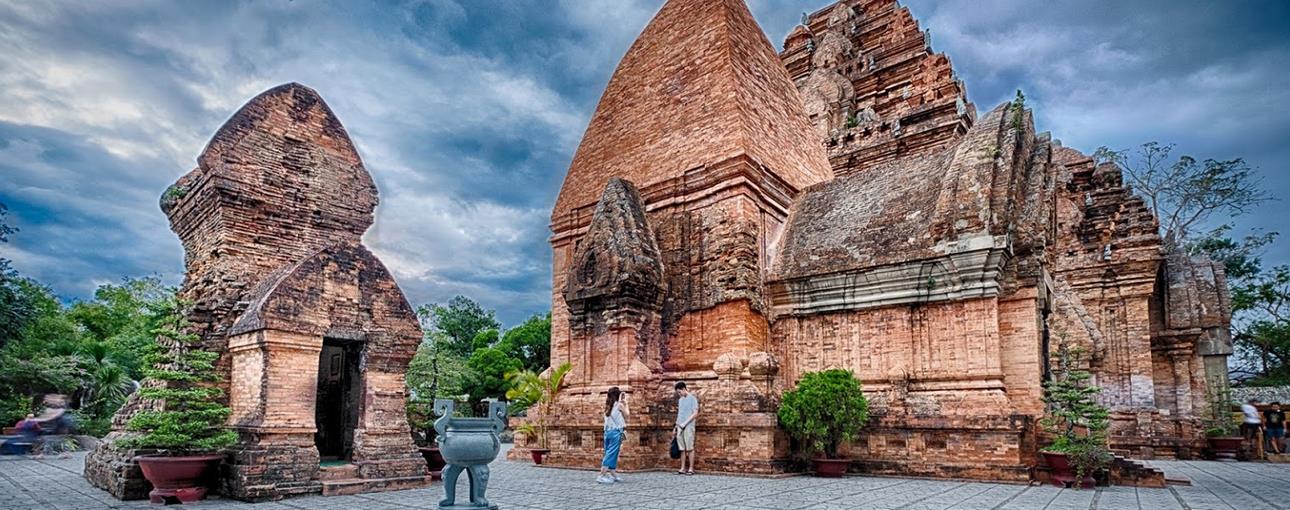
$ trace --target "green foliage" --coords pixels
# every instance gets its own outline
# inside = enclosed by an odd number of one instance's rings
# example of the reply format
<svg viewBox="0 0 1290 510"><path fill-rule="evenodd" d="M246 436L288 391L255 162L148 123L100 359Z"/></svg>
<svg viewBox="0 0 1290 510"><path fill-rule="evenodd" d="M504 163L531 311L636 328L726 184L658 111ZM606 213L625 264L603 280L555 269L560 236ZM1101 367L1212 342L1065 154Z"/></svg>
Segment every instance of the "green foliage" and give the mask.
<svg viewBox="0 0 1290 510"><path fill-rule="evenodd" d="M854 115L849 115L846 119L844 126L847 129L855 128L859 125L859 121L857 116L853 114Z"/></svg>
<svg viewBox="0 0 1290 510"><path fill-rule="evenodd" d="M1045 451L1067 454L1078 478L1109 466L1111 455L1106 445L1110 411L1095 400L1100 388L1090 385L1091 374L1080 368L1082 351L1062 342L1054 356L1052 379L1044 383L1044 400L1047 412L1041 423L1049 432L1057 436L1052 444L1044 448Z"/></svg>
<svg viewBox="0 0 1290 510"><path fill-rule="evenodd" d="M1239 241L1228 238L1229 226L1222 226L1187 246L1190 253L1203 254L1223 264L1227 278L1233 311L1232 336L1235 356L1233 366L1230 371L1234 376L1245 380L1243 384L1277 386L1290 384L1290 266L1278 266L1268 269L1262 267L1261 254L1277 237L1276 232L1250 235Z"/></svg>
<svg viewBox="0 0 1290 510"><path fill-rule="evenodd" d="M16 271L12 269L9 259L0 256L0 347L19 338L22 331L35 314L33 304L26 300L18 285L21 279ZM8 225L6 219L8 212L7 207L0 202L0 244L7 243L11 234L16 233L17 229Z"/></svg>
<svg viewBox="0 0 1290 510"><path fill-rule="evenodd" d="M505 377L507 373L520 369L521 362L498 349L490 347L476 350L469 358L466 363L469 372L464 378L463 390L468 396L468 400L474 405L487 398L501 398L506 393L507 385Z"/></svg>
<svg viewBox="0 0 1290 510"><path fill-rule="evenodd" d="M496 330L500 328L493 310L485 310L476 302L466 297L458 295L451 299L447 305L434 304L422 307L419 312L427 329L446 335L446 348L461 356L469 356L475 349L474 340L479 333L491 329Z"/></svg>
<svg viewBox="0 0 1290 510"><path fill-rule="evenodd" d="M1016 97L1009 107L1012 113L1011 122L1011 128L1019 131L1023 128L1026 105L1025 102L1025 96L1019 88L1016 92Z"/></svg>
<svg viewBox="0 0 1290 510"><path fill-rule="evenodd" d="M1201 418L1207 437L1234 437L1239 435L1239 424L1233 417L1232 411L1234 402L1229 386L1223 380L1210 380L1208 384L1206 396L1207 403L1205 415Z"/></svg>
<svg viewBox="0 0 1290 510"><path fill-rule="evenodd" d="M1252 385L1278 385L1290 383L1290 266L1278 266L1232 285L1231 290L1233 310L1239 315L1235 325L1234 343L1238 351L1256 376L1248 383Z"/></svg>
<svg viewBox="0 0 1290 510"><path fill-rule="evenodd" d="M406 406L410 425L422 435L421 444L429 444L433 438L433 423L435 419L433 412L433 403L436 398L450 398L456 400L463 392L462 384L467 372L465 359L443 348L444 342L444 335L427 331L426 335L410 364L406 376L409 393Z"/></svg>
<svg viewBox="0 0 1290 510"><path fill-rule="evenodd" d="M573 367L567 362L543 372L545 376L530 370L513 371L505 375L509 388L505 394L514 406L522 410L537 404L540 410L537 426L525 423L525 427L517 430L528 435L537 434L540 448L547 448L547 423L565 378Z"/></svg>
<svg viewBox="0 0 1290 510"><path fill-rule="evenodd" d="M143 369L148 381L140 391L142 397L160 402L159 410L146 410L138 412L127 424L127 430L142 433L138 436L125 440L124 445L131 448L157 449L176 454L217 450L236 442L237 434L223 426L231 410L217 402L223 391L212 385L217 379L213 365L219 354L202 350L199 345L200 337L191 333L183 310L186 305L176 300L168 300L154 332L160 346L144 358L149 365Z"/></svg>
<svg viewBox="0 0 1290 510"><path fill-rule="evenodd" d="M12 426L28 414L37 412L31 397L23 394L15 394L11 393L0 397L0 423L4 426Z"/></svg>
<svg viewBox="0 0 1290 510"><path fill-rule="evenodd" d="M839 445L843 442L854 440L859 431L869 420L868 403L861 389L861 383L850 370L833 369L820 372L804 373L794 389L784 393L778 415L779 421L790 436L797 440L807 454L822 452L829 458L836 458Z"/></svg>
<svg viewBox="0 0 1290 510"><path fill-rule="evenodd" d="M524 370L538 370L550 365L551 314L546 314L530 316L524 323L506 331L496 346L509 356L520 360Z"/></svg>
<svg viewBox="0 0 1290 510"><path fill-rule="evenodd" d="M483 330L476 334L472 340L471 345L471 352L481 349L495 346L499 342L500 332L496 329L489 329Z"/></svg>

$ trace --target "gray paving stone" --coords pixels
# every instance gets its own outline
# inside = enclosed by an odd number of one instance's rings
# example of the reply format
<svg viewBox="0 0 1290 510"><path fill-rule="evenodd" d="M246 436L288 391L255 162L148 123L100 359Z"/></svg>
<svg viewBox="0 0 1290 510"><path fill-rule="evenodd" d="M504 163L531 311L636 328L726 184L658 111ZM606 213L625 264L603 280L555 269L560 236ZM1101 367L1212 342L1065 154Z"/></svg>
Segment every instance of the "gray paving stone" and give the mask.
<svg viewBox="0 0 1290 510"><path fill-rule="evenodd" d="M684 477L665 472L629 473L621 484L601 485L594 483L595 472L538 467L525 463L498 462L494 467L490 497L504 508L517 510L682 509L737 510L806 509L819 510L884 509L925 510L1092 510L1246 510L1290 508L1290 465L1191 461L1157 461L1151 463L1172 475L1190 478L1194 485L1155 489L1116 487L1080 491L1053 487L880 477L849 477L841 479L823 479L804 476L775 479L711 475ZM61 458L0 457L0 510L29 510L135 509L151 507L146 501L121 502L86 484L80 475L84 454ZM214 497L196 507L206 510L322 510L333 509L392 510L433 508L442 496L442 485L423 489L342 497L311 496L253 505Z"/></svg>

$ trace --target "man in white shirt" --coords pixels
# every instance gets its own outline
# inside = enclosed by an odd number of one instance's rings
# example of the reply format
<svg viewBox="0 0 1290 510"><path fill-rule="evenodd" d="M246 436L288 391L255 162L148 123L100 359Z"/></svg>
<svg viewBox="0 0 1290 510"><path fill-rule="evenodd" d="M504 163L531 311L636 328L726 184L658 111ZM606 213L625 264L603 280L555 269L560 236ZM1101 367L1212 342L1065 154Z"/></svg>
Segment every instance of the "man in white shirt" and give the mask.
<svg viewBox="0 0 1290 510"><path fill-rule="evenodd" d="M681 381L676 383L674 387L678 400L678 410L674 432L678 446L681 451L681 467L677 474L688 475L694 475L695 450L694 452L696 427L695 422L699 409L697 396L688 390L685 382Z"/></svg>
<svg viewBox="0 0 1290 510"><path fill-rule="evenodd" d="M1259 430L1262 428L1263 423L1261 414L1255 405L1258 401L1255 399L1251 399L1241 406L1243 417L1242 429L1244 434L1245 439L1250 440L1257 439Z"/></svg>

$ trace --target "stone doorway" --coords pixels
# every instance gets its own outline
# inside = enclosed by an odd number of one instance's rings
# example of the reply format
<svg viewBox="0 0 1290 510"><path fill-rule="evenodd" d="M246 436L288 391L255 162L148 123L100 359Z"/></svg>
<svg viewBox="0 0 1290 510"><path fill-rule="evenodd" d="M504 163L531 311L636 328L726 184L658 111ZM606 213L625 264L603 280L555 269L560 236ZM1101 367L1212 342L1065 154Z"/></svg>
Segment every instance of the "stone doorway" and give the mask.
<svg viewBox="0 0 1290 510"><path fill-rule="evenodd" d="M359 398L361 391L362 377L359 366L364 346L363 342L325 338L320 355L316 396L316 427L315 440L321 461L347 461L351 459L353 447L354 431L359 419Z"/></svg>

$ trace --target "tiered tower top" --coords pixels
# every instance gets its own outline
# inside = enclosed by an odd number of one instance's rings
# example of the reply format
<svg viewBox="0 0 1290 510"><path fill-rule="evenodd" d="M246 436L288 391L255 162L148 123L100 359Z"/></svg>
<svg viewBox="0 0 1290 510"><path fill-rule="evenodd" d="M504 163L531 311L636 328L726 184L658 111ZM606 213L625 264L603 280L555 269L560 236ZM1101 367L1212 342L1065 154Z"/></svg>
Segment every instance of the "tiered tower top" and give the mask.
<svg viewBox="0 0 1290 510"><path fill-rule="evenodd" d="M645 191L652 185L683 176L687 171L745 154L797 189L832 178L828 161L806 118L798 93L778 57L742 0L671 0L665 4L622 59L604 93L571 164L553 212L553 221L574 210L594 205L611 176L627 179Z"/></svg>

